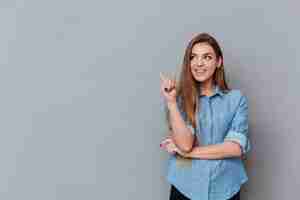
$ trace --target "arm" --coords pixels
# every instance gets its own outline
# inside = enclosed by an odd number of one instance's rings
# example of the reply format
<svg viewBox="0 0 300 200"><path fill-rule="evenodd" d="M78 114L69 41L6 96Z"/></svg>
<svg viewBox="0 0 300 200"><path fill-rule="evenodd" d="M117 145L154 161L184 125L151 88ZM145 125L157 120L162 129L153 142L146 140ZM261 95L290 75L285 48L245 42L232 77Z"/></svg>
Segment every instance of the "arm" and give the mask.
<svg viewBox="0 0 300 200"><path fill-rule="evenodd" d="M194 158L209 159L219 159L231 157L244 157L246 153L250 151L250 143L248 137L248 105L247 98L243 95L240 92L237 97L238 99L237 107L235 113L228 131L224 139L223 143L211 145L206 146L196 147L188 154L185 155L188 157Z"/></svg>
<svg viewBox="0 0 300 200"><path fill-rule="evenodd" d="M194 147L191 152L186 153L182 153L181 152L182 156L189 158L204 159L222 159L232 157L240 157L242 154L241 150L240 145L234 142L229 141L225 141L225 142L219 144L215 144L211 145Z"/></svg>
<svg viewBox="0 0 300 200"><path fill-rule="evenodd" d="M245 96L241 96L239 100L239 104L237 107L236 112L228 132L224 139L223 143L201 146L194 147L191 152L183 152L178 149L174 146L171 145L171 150L179 154L184 157L192 158L205 159L219 159L231 157L244 157L246 153L250 151L251 147L250 148L250 143L248 137L248 108L247 101Z"/></svg>
<svg viewBox="0 0 300 200"><path fill-rule="evenodd" d="M167 104L169 111L169 118L172 130L172 138L174 142L180 150L186 153L191 151L192 149L193 144L194 140L194 135L193 135L191 130L187 127L186 123L183 119L179 110L176 102L174 103L169 103Z"/></svg>
<svg viewBox="0 0 300 200"><path fill-rule="evenodd" d="M244 157L246 153L250 151L250 143L248 137L248 105L247 100L245 96L241 95L239 99L239 102L229 130L226 135L223 143L198 147L193 148L193 150L189 153L183 154L183 156L192 158L209 159L218 159L232 157L239 157L243 156Z"/></svg>
<svg viewBox="0 0 300 200"><path fill-rule="evenodd" d="M184 152L189 152L192 148L194 140L194 137L191 131L187 126L179 110L177 102L177 97L176 82L167 78L162 74L160 74L161 80L161 92L163 96L166 101L168 112L169 110L168 115L170 126L171 129L174 134L171 135L174 142L178 147L178 148Z"/></svg>

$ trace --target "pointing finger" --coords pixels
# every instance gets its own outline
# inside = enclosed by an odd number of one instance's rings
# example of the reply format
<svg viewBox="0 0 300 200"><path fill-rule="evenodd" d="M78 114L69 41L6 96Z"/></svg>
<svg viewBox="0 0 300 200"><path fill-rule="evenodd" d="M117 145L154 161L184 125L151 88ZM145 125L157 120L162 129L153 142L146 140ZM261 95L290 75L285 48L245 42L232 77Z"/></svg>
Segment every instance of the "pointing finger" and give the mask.
<svg viewBox="0 0 300 200"><path fill-rule="evenodd" d="M166 81L166 77L164 76L162 72L160 72L160 76L161 80L165 82Z"/></svg>

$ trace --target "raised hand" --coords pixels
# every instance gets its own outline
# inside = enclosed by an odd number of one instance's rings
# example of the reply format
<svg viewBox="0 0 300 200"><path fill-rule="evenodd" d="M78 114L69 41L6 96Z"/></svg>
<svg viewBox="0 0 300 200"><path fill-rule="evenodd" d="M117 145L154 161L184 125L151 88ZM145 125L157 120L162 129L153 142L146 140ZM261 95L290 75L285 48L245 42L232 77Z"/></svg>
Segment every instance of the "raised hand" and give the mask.
<svg viewBox="0 0 300 200"><path fill-rule="evenodd" d="M160 77L161 81L160 90L162 95L166 101L166 103L176 103L176 84L175 80L170 79L165 76L161 73L160 72Z"/></svg>

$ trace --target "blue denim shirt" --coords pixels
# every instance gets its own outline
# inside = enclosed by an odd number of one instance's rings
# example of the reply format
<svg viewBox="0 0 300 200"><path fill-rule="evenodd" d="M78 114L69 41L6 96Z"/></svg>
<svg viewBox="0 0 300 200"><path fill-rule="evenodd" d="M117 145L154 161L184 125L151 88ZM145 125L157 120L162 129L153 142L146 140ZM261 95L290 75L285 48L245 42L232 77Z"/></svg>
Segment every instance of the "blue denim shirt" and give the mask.
<svg viewBox="0 0 300 200"><path fill-rule="evenodd" d="M224 200L229 199L240 190L241 185L246 182L248 178L241 158L236 157L210 160L200 159L187 159L177 155L170 155L168 162L168 166L167 181L174 186L187 197L193 200ZM210 96L199 96L200 109L197 113L196 119L197 127L192 133L196 135L200 145L208 145L222 143L226 140L234 141L240 144L243 154L246 154L250 149L250 144L248 136L248 105L246 97L238 90L231 90L227 93L222 91L218 86L214 86L214 95ZM182 117L186 120L186 115L181 111ZM188 127L192 128L191 124L187 123ZM180 111L180 106L178 106Z"/></svg>

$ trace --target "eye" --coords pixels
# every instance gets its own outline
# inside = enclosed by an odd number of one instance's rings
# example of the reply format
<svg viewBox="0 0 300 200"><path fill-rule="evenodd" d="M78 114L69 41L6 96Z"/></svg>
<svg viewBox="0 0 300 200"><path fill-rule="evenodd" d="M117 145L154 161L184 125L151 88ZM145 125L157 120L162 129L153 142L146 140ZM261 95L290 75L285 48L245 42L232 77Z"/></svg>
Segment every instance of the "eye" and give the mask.
<svg viewBox="0 0 300 200"><path fill-rule="evenodd" d="M196 56L192 55L190 56L190 60L194 59L195 57Z"/></svg>
<svg viewBox="0 0 300 200"><path fill-rule="evenodd" d="M213 57L209 55L205 55L204 59L205 58L207 60L211 60L212 58Z"/></svg>

